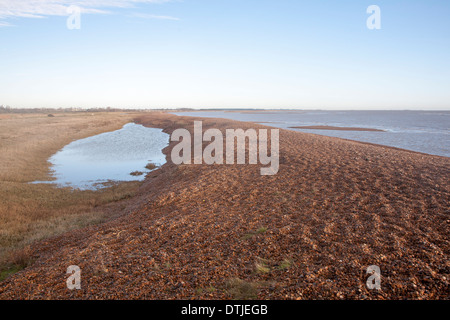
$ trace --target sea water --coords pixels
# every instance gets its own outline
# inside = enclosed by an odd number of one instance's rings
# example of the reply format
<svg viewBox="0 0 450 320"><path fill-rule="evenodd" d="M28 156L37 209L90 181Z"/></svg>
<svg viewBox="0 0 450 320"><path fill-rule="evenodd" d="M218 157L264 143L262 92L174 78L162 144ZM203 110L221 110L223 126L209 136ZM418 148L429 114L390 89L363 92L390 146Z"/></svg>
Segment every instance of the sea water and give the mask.
<svg viewBox="0 0 450 320"><path fill-rule="evenodd" d="M332 111L318 110L313 111L301 110L279 111L214 111L180 112L174 113L181 116L212 117L259 123L280 128L317 134L396 147L424 153L449 157L450 153L450 111ZM370 128L384 130L384 132L323 130L313 129L293 129L297 126L328 126Z"/></svg>

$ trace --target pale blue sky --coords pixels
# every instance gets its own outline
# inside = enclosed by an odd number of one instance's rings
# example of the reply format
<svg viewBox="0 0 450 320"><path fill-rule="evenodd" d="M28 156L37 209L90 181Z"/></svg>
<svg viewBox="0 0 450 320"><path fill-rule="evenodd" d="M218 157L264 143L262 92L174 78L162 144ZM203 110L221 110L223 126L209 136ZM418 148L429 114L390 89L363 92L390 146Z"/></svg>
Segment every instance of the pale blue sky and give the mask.
<svg viewBox="0 0 450 320"><path fill-rule="evenodd" d="M202 108L397 109L450 109L450 0L370 0L306 0L188 0L180 1L124 0L40 0L38 6L36 0L0 0L0 104L16 107L94 107L167 108L183 107ZM81 13L81 30L69 30L66 26L67 15L64 8L72 4L81 5L88 13ZM381 10L381 30L369 30L366 25L368 5L377 4Z"/></svg>

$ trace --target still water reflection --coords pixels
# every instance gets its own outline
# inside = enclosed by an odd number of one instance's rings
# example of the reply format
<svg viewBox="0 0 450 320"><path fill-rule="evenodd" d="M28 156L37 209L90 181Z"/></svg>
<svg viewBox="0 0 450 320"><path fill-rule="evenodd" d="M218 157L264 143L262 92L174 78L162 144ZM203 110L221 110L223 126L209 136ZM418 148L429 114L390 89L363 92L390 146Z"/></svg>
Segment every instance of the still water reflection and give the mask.
<svg viewBox="0 0 450 320"><path fill-rule="evenodd" d="M161 151L169 144L169 136L160 129L149 128L129 122L120 130L105 133L72 142L56 153L49 160L55 181L37 181L33 183L53 183L63 187L67 186L82 190L103 188L107 182L116 181L128 181L143 180L150 169L145 168L147 164L152 163L159 167L165 163L165 156ZM129 175L135 171L143 173L139 175Z"/></svg>

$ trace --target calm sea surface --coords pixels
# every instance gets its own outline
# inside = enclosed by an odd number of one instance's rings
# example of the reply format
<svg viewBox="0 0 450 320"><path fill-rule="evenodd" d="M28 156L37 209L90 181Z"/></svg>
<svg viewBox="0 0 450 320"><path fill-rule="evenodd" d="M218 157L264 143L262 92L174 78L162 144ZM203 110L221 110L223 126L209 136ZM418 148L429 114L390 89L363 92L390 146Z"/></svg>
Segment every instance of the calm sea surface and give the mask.
<svg viewBox="0 0 450 320"><path fill-rule="evenodd" d="M231 119L233 120L254 122L280 128L313 133L323 135L379 144L431 154L450 157L450 111L299 111L251 112L207 111L199 112L180 112L174 114L185 116L210 117ZM385 130L385 132L338 131L308 129L289 129L294 126L317 126L319 125L345 127L359 127Z"/></svg>

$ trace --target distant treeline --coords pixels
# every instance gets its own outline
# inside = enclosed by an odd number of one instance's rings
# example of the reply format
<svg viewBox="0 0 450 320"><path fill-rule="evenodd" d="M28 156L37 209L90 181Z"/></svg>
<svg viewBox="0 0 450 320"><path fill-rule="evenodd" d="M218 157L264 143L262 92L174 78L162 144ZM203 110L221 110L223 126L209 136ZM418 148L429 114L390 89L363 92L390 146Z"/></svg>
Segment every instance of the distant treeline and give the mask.
<svg viewBox="0 0 450 320"><path fill-rule="evenodd" d="M187 111L194 110L189 108L173 109L125 109L106 107L108 108L12 108L14 107L0 105L0 113L53 113L76 112L140 112L163 111L169 111L167 110L174 111L174 110L181 111Z"/></svg>

